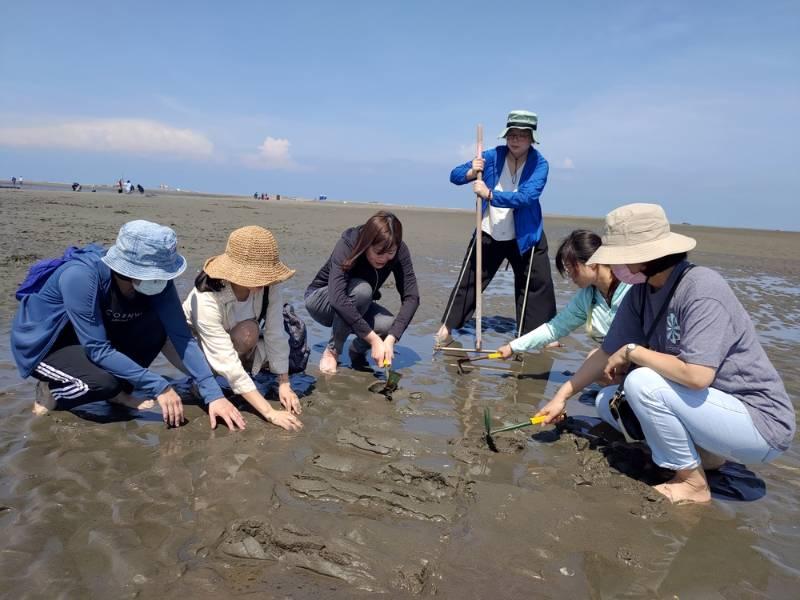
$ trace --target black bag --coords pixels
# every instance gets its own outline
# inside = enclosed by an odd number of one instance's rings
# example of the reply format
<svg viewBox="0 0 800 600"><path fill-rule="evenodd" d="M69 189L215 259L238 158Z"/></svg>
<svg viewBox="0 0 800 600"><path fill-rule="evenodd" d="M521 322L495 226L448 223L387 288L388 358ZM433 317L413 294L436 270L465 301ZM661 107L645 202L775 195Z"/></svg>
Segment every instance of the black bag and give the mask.
<svg viewBox="0 0 800 600"><path fill-rule="evenodd" d="M288 303L283 304L283 320L284 328L289 337L289 374L301 373L305 371L310 355L310 349L307 343L307 327L301 318L297 316L292 306ZM264 288L262 305L258 321L259 329L263 331L265 327L266 314L269 303L269 288Z"/></svg>
<svg viewBox="0 0 800 600"><path fill-rule="evenodd" d="M638 418L630 406L625 396L623 380L616 390L609 403L609 410L621 429L623 434L628 442L643 441L645 437ZM656 328L668 306L681 280L695 265L690 263L680 274L677 278L665 299L659 311L645 336L645 342L642 346L649 349L650 340ZM640 319L643 325L647 290L645 283L641 286L642 296ZM631 365L625 377L637 366Z"/></svg>

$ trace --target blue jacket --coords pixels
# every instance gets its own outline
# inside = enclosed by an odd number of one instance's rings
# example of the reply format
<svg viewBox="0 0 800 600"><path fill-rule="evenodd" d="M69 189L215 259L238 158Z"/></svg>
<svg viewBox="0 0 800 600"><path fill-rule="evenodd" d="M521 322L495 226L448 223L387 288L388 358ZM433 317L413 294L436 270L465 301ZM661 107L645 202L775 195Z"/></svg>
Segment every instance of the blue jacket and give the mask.
<svg viewBox="0 0 800 600"><path fill-rule="evenodd" d="M531 148L520 178L517 192L499 192L493 190L498 181L503 169L508 151L507 146L497 146L496 148L484 151L482 155L485 160L483 180L492 193L492 205L499 208L514 208L515 229L517 244L522 255L539 242L542 235L543 226L542 213L539 201L540 196L546 184L549 168L547 161L535 148ZM453 169L450 176L451 183L462 185L467 183L466 175L471 166L471 160ZM486 211L489 202L484 200L482 211Z"/></svg>
<svg viewBox="0 0 800 600"><path fill-rule="evenodd" d="M52 274L40 290L23 298L13 320L11 335L12 354L22 377L28 377L45 357L68 321L72 323L78 339L83 346L90 361L116 377L131 383L135 390L154 398L167 389L169 383L165 378L141 366L114 348L107 338L102 316L104 306L108 305L112 281L111 270L100 259L102 255L95 253L82 253L62 265ZM196 381L201 394L206 403L222 397L222 393L196 341L188 328L174 283L170 282L164 291L150 298L150 306L156 312L185 367Z"/></svg>

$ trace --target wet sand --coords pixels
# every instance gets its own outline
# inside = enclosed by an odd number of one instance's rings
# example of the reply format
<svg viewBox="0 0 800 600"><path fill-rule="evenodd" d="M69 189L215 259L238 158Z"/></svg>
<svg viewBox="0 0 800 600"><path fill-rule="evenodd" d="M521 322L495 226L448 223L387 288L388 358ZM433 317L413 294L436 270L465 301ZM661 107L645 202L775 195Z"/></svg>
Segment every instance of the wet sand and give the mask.
<svg viewBox="0 0 800 600"><path fill-rule="evenodd" d="M316 366L325 336L301 306L303 291L345 227L363 222L378 206L159 195L150 197L66 192L1 190L0 331L7 341L15 301L12 293L33 260L58 254L71 243L112 243L121 223L139 217L174 226L190 267L177 284L185 295L197 269L208 256L222 251L229 231L245 224L265 225L277 235L283 260L298 272L286 285L286 294L307 322L313 350L308 372L294 383L304 390L304 431L288 434L249 415L246 432L212 431L200 406L188 406L189 425L177 430L164 430L157 410L141 413L94 404L75 414L60 412L36 419L30 414L34 384L18 378L5 341L0 350L0 571L3 597L361 598L378 592L387 597L490 597L793 598L800 582L800 531L797 526L800 449L793 449L771 465L751 469L729 464L712 480L716 499L706 507L670 507L645 485L666 477L639 451L603 441L592 406L575 398L568 409L572 417L564 429L519 430L496 435L496 453L483 440L483 408L489 406L496 424L522 421L576 369L592 344L582 333L570 337L563 348L526 357L513 374L486 371L460 375L444 355L431 359L431 342L474 223L468 212L393 207L403 222L420 282L423 305L399 345L396 366L404 375L391 402L366 390L376 376L344 368L332 380L320 376ZM683 226L676 229L699 239L693 261L722 270L751 314L792 398L800 398L800 374L795 360L800 347L800 234ZM511 272L500 272L485 296L485 315L511 315ZM601 220L548 217L545 222L552 254L560 239L576 226L600 229ZM485 319L485 345L489 348L509 339L514 324L505 317ZM558 304L563 305L574 289L557 277ZM394 291L384 288L387 307L397 308ZM473 339L467 330L459 338L468 346Z"/></svg>

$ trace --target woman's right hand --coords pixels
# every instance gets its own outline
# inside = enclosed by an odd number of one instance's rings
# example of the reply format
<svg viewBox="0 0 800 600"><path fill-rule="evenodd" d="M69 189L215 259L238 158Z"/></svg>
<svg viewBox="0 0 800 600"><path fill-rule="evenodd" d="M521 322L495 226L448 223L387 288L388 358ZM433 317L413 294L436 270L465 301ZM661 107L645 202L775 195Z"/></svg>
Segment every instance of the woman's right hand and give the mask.
<svg viewBox="0 0 800 600"><path fill-rule="evenodd" d="M556 396L541 409L537 412L535 416L542 416L546 417L545 424L550 424L556 421L560 421L562 419L566 404L566 399L563 399L557 392Z"/></svg>
<svg viewBox="0 0 800 600"><path fill-rule="evenodd" d="M376 335L375 338L371 342L371 356L374 362L378 367L382 368L384 360L385 354L385 346L384 342L380 337Z"/></svg>
<svg viewBox="0 0 800 600"><path fill-rule="evenodd" d="M477 174L479 172L483 172L485 165L485 159L481 157L475 157L472 162L471 171L472 169L473 174Z"/></svg>
<svg viewBox="0 0 800 600"><path fill-rule="evenodd" d="M503 359L509 359L513 355L513 351L509 343L498 348L497 352L500 353Z"/></svg>
<svg viewBox="0 0 800 600"><path fill-rule="evenodd" d="M170 386L160 394L156 398L161 408L163 420L167 426L177 427L183 424L184 420L184 412L181 398Z"/></svg>
<svg viewBox="0 0 800 600"><path fill-rule="evenodd" d="M296 416L285 410L280 411L278 410L274 410L265 417L268 421L288 431L299 431L303 426L301 421Z"/></svg>

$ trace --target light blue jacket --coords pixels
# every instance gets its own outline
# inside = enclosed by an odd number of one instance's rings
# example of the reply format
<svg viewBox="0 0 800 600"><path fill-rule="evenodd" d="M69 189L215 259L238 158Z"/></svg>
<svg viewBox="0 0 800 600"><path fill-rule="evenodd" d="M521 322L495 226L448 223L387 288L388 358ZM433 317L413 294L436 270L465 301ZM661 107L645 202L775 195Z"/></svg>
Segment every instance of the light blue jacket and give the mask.
<svg viewBox="0 0 800 600"><path fill-rule="evenodd" d="M565 336L584 324L588 335L598 342L602 342L608 332L615 315L623 299L632 286L620 281L612 297L611 307L607 302L603 295L596 287L592 286L579 290L572 298L566 307L552 319L523 336L514 340L510 344L514 352L532 351L540 348Z"/></svg>
<svg viewBox="0 0 800 600"><path fill-rule="evenodd" d="M537 244L541 238L543 227L542 214L539 199L546 184L549 170L548 162L535 148L531 147L520 178L517 192L503 191L494 191L503 169L508 151L507 146L498 146L482 153L485 163L483 180L492 193L491 205L500 208L514 208L515 233L519 250L522 255ZM451 184L462 185L468 183L466 175L471 167L471 160L453 169L450 176ZM482 209L485 213L489 203L484 200Z"/></svg>
<svg viewBox="0 0 800 600"><path fill-rule="evenodd" d="M165 378L143 367L114 348L107 338L103 320L103 308L108 305L112 278L111 269L100 260L100 253L86 253L78 256L57 268L39 291L23 298L13 320L11 335L12 354L22 377L28 377L45 357L65 325L70 321L90 361L117 378L130 382L136 390L154 398L166 390L170 383ZM150 306L157 314L184 365L196 382L203 398L207 404L223 395L196 341L188 328L174 283L170 281L165 290L157 295L149 297Z"/></svg>

